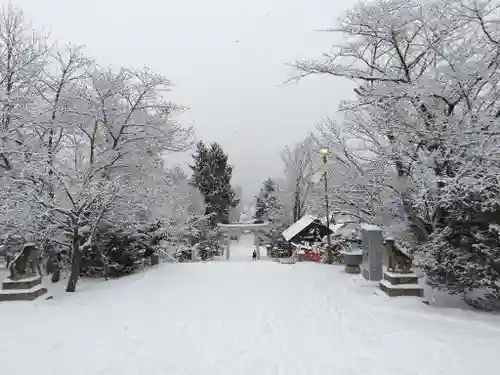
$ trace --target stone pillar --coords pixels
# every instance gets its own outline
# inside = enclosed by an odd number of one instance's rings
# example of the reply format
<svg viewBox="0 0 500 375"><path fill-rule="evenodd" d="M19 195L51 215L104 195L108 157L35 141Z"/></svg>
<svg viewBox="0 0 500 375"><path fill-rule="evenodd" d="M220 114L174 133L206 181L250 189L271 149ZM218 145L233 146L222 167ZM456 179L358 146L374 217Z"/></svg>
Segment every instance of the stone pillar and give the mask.
<svg viewBox="0 0 500 375"><path fill-rule="evenodd" d="M379 281L383 278L382 261L382 253L383 241L382 232L379 227L372 225L365 225L367 224L361 226L362 247L363 256L362 265L362 273L364 278L371 281Z"/></svg>
<svg viewBox="0 0 500 375"><path fill-rule="evenodd" d="M159 255L158 253L154 253L153 255L152 253L150 260L151 258L151 264L152 266L160 264L159 263Z"/></svg>
<svg viewBox="0 0 500 375"><path fill-rule="evenodd" d="M225 260L227 260L227 262L230 258L230 244L231 240L229 235L227 238L227 241L225 253Z"/></svg>
<svg viewBox="0 0 500 375"><path fill-rule="evenodd" d="M260 243L259 239L259 235L257 231L254 231L254 244L256 248L257 259L260 259L260 248L259 243Z"/></svg>
<svg viewBox="0 0 500 375"><path fill-rule="evenodd" d="M191 254L191 260L192 262L196 262L197 261L198 251L199 242L192 247Z"/></svg>

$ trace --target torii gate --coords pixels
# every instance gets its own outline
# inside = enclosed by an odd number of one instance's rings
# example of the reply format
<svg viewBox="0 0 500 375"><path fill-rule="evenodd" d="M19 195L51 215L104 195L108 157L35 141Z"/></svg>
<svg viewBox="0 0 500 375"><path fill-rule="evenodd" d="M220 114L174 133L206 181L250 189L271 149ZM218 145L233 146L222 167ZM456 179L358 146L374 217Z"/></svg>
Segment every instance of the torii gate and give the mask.
<svg viewBox="0 0 500 375"><path fill-rule="evenodd" d="M268 231L272 228L271 224L267 223L263 223L257 224L252 223L236 222L238 223L222 224L217 225L230 237L233 235L241 235L245 231L251 231L254 235L254 244L256 249L257 259L260 259L259 237L259 233L263 233ZM230 260L230 239L227 241L227 245L225 253L225 260Z"/></svg>

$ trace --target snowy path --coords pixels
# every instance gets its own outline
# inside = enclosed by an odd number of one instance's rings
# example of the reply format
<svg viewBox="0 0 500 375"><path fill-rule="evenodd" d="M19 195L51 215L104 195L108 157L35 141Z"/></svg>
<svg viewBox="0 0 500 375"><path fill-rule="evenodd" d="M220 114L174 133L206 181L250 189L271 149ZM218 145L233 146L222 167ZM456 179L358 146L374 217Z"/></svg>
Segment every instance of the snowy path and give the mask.
<svg viewBox="0 0 500 375"><path fill-rule="evenodd" d="M413 299L390 300L358 278L344 274L341 267L312 264L281 265L270 261L169 264L143 274L105 284L103 289L33 303L0 303L0 372L11 375L41 374L54 375L149 375L199 374L236 375L295 375L331 374L346 375L414 375L494 373L498 366L495 359L500 351L500 320L494 316L458 310L445 311L431 308ZM244 243L234 247L244 258L246 252Z"/></svg>
<svg viewBox="0 0 500 375"><path fill-rule="evenodd" d="M240 239L240 241L231 241L230 260L231 262L252 261L252 254L255 249L254 240L253 234L243 234ZM261 260L269 260L266 255L266 248L263 246L260 247Z"/></svg>

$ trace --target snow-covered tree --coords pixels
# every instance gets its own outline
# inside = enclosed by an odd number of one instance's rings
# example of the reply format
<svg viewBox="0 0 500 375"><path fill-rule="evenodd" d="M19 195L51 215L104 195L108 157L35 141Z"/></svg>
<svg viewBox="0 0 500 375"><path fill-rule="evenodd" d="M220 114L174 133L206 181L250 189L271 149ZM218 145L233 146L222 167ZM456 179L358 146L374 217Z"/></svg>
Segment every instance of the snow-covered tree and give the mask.
<svg viewBox="0 0 500 375"><path fill-rule="evenodd" d="M73 103L73 118L68 121L73 127L65 149L66 156L59 166L60 173L56 169L52 184L64 192L63 196L55 196L56 201L47 199L37 202L62 219L70 230L67 237L71 238L73 267L67 290L73 291L79 271L80 244L75 239L81 240L81 227L89 227L82 247L90 247L100 221L104 217L125 222L139 223L147 218L144 214L152 211L156 204L155 185L164 183L160 155L167 151L184 150L189 144L190 131L182 128L171 119L178 107L164 101L163 93L169 88L170 82L165 78L146 69L139 71L123 69L116 72L97 68L91 75L87 86L79 87L79 99ZM70 213L61 211L60 206L68 205Z"/></svg>
<svg viewBox="0 0 500 375"><path fill-rule="evenodd" d="M204 198L199 190L191 184L190 180L186 173L178 167L166 170L165 183L160 185L163 190L161 193L161 202L154 207L153 217L162 218L168 225L164 225L164 230L170 235L180 240L183 238L193 237L198 238L205 216L205 209Z"/></svg>
<svg viewBox="0 0 500 375"><path fill-rule="evenodd" d="M438 284L459 291L454 280L461 279L461 285L471 289L477 288L479 283L465 283L462 276L467 275L472 280L483 280L482 287L496 288L498 256L492 251L483 251L485 262L474 256L481 238L487 243L492 235L488 225L495 222L497 193L499 126L500 107L498 97L500 36L497 24L500 19L499 9L494 1L437 0L425 2L409 0L382 0L377 2L361 3L347 12L333 32L340 33L343 37L323 59L297 62L300 78L314 73L351 79L355 82L356 99L342 104L345 122L332 139L342 146L335 156L350 158L362 167L362 196L379 206L388 198L397 213L402 211L417 242L428 241L439 244L430 251L428 246L421 246L431 276L439 273ZM462 225L468 226L477 237L466 246L444 239L463 230ZM466 214L475 225L461 219L462 224L457 227L455 218ZM456 261L442 263L445 256ZM461 256L465 250L470 256Z"/></svg>
<svg viewBox="0 0 500 375"><path fill-rule="evenodd" d="M263 182L263 186L257 196L255 205L256 209L254 216L255 219L265 220L268 221L273 222L277 221L279 217L279 213L280 209L276 189L276 183L270 178L269 178Z"/></svg>
<svg viewBox="0 0 500 375"><path fill-rule="evenodd" d="M317 144L328 148L329 152L327 159L327 176L328 197L332 216L349 216L363 222L369 222L383 225L387 223L387 218L401 217L401 208L393 187L394 176L389 163L373 151L378 151L377 146L362 138L359 125L363 126L364 122L352 124L346 121L340 126L331 119L327 118L318 125L311 136L316 140ZM324 216L324 184L315 184L312 189L307 207L307 211L319 216ZM366 128L365 133L371 130Z"/></svg>
<svg viewBox="0 0 500 375"><path fill-rule="evenodd" d="M317 170L317 165L315 161L315 157L317 146L312 137L308 136L303 140L292 147L286 146L282 152L281 157L283 163L284 175L284 180L280 186L279 192L280 198L280 204L283 210L288 211L291 216L292 223L296 221L305 213L305 209L309 196L312 184L312 180Z"/></svg>
<svg viewBox="0 0 500 375"><path fill-rule="evenodd" d="M14 233L18 236L24 236L28 233L35 233L36 229L32 225L32 210L23 198L23 193L14 182L21 174L29 162L36 157L39 142L38 131L35 125L39 110L41 99L35 84L40 81L47 63L48 51L46 36L34 30L24 16L23 12L18 8L10 4L0 7L0 232L5 234Z"/></svg>
<svg viewBox="0 0 500 375"><path fill-rule="evenodd" d="M46 66L48 55L47 38L33 29L21 10L11 4L0 7L0 172L1 176L19 172L30 155L30 144L36 140L37 134L33 124L38 113L38 108L40 97L36 88L36 83L40 80Z"/></svg>
<svg viewBox="0 0 500 375"><path fill-rule="evenodd" d="M189 167L193 170L192 182L204 196L206 208L205 211L206 216L210 218L210 222L214 224L218 221L227 221L229 215L230 209L237 205L238 201L231 186L232 166L228 165L228 157L218 143L212 143L208 148L201 140L197 145L196 152L193 156L194 163Z"/></svg>
<svg viewBox="0 0 500 375"><path fill-rule="evenodd" d="M238 201L238 204L234 207L230 209L229 217L229 221L232 222L236 222L240 221L242 212L244 207L243 208L242 195L242 188L239 186L235 186L234 189L235 195L235 199L239 200Z"/></svg>
<svg viewBox="0 0 500 375"><path fill-rule="evenodd" d="M188 224L191 215L197 215L191 206L197 198L189 192L187 181L174 180L171 173L165 169L162 157L166 153L186 150L192 143L192 129L183 127L175 121L175 116L182 108L167 101L165 95L170 89L170 80L147 69L109 69L98 66L77 46L60 47L56 45L49 49L45 37L38 35L24 19L20 10L10 5L0 11L0 103L1 107L0 152L0 215L2 231L12 232L34 241L66 249L73 265L66 290L74 292L81 267L81 259L91 248L100 252L101 247L92 245L96 235L107 228L138 228L159 222L170 230ZM103 263L108 263L104 249L99 256Z"/></svg>

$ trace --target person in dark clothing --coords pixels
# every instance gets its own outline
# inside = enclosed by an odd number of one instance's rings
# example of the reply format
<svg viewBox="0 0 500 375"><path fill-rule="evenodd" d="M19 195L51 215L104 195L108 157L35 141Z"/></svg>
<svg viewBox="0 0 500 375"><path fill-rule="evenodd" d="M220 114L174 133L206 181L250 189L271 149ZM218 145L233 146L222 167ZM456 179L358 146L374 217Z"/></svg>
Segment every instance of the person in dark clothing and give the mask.
<svg viewBox="0 0 500 375"><path fill-rule="evenodd" d="M256 260L257 259L257 255L256 250L254 250L252 256L253 260Z"/></svg>

